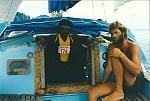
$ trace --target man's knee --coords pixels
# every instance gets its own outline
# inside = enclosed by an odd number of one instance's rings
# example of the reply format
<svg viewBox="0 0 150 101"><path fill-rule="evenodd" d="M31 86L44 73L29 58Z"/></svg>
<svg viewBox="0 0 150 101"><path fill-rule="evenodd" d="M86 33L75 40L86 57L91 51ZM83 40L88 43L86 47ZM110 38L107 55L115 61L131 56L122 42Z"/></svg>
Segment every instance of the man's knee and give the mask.
<svg viewBox="0 0 150 101"><path fill-rule="evenodd" d="M111 62L113 63L120 62L120 59L114 57L110 57Z"/></svg>
<svg viewBox="0 0 150 101"><path fill-rule="evenodd" d="M92 93L92 89L91 87L88 91L88 94L91 95Z"/></svg>
<svg viewBox="0 0 150 101"><path fill-rule="evenodd" d="M88 91L88 95L90 96L94 96L94 91L91 87Z"/></svg>
<svg viewBox="0 0 150 101"><path fill-rule="evenodd" d="M117 58L111 57L111 60L110 60L113 68L117 68L121 70L123 70L123 65L122 62L120 61L120 59ZM119 68L118 68L119 67Z"/></svg>

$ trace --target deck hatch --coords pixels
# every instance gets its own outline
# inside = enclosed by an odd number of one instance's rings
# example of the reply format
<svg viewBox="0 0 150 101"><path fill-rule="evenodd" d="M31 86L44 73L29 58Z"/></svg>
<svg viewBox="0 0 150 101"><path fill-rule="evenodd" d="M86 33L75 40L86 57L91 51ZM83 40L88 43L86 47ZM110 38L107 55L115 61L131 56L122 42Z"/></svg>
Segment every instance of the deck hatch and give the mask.
<svg viewBox="0 0 150 101"><path fill-rule="evenodd" d="M93 85L98 85L99 83L100 74L99 70L100 66L100 61L99 53L100 55L99 48L99 44L98 42L94 43L90 42L89 41L90 36L80 36L80 40L82 40L82 45L77 45L79 46L72 45L72 52L76 53L74 54L70 54L69 61L70 59L70 63L66 64L62 62L59 61L59 56L57 47L58 47L57 43L54 43L57 36L53 35L48 35L50 36L42 36L46 41L48 43L46 48L41 48L41 51L37 50L41 46L37 44L37 48L34 53L35 73L35 92L40 95L45 94L65 94L76 93L87 92L89 88ZM80 51L80 54L75 52L77 52ZM66 73L66 71L70 71L68 72ZM65 73L61 73L61 72L65 72Z"/></svg>
<svg viewBox="0 0 150 101"><path fill-rule="evenodd" d="M28 59L8 59L7 62L7 74L12 75L25 74L29 74L30 72L30 60Z"/></svg>

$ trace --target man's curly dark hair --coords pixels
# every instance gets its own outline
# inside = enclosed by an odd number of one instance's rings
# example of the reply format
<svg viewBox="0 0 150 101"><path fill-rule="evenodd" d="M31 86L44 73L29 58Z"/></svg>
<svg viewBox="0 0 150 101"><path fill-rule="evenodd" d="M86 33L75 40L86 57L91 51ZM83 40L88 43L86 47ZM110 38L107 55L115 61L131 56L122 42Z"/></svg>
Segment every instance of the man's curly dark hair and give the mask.
<svg viewBox="0 0 150 101"><path fill-rule="evenodd" d="M124 37L127 38L127 28L122 24L118 21L114 22L113 22L109 24L109 29L108 29L110 34L111 30L116 29L114 28L118 28L123 34L124 32Z"/></svg>

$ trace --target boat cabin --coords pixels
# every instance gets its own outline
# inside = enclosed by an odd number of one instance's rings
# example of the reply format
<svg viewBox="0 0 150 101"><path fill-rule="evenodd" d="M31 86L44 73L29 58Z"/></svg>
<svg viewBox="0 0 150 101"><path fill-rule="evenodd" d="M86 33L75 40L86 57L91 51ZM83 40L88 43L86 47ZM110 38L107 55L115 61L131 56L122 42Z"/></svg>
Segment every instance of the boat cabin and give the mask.
<svg viewBox="0 0 150 101"><path fill-rule="evenodd" d="M58 61L54 61L58 54L56 51L58 51L54 48L59 46L54 46L54 41L56 37L56 34L52 35L41 36L46 39L47 43L48 43L46 48L42 48L37 44L34 55L35 69L35 89L36 93L42 94L43 92L49 94L63 94L87 92L89 88L93 85L96 85L100 83L99 81L100 77L100 58L104 61L106 61L107 51L107 45L102 47L106 47L104 52L102 52L100 57L100 54L100 48L99 50L100 43L98 42L93 42L87 43L91 36L87 35L79 35L80 38L82 42L82 45L76 47L72 46L72 51L76 52L78 47L79 53L79 55L73 54L72 53L69 59L72 61L66 69L63 65L63 63L59 64ZM61 76L61 72L65 71L68 70L67 74L62 74ZM105 62L101 64L104 66L101 68L105 67L106 63L107 62Z"/></svg>

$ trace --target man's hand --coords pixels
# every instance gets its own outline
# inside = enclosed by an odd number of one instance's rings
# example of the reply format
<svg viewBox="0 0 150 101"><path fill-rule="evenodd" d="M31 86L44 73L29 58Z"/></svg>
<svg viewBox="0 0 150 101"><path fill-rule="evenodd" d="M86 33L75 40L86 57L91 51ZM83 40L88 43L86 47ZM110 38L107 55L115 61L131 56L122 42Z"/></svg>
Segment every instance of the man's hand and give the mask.
<svg viewBox="0 0 150 101"><path fill-rule="evenodd" d="M39 36L37 36L36 40L39 44L41 47L46 48L47 47L47 43L45 39L43 37Z"/></svg>
<svg viewBox="0 0 150 101"><path fill-rule="evenodd" d="M111 50L109 56L110 56L117 58L121 58L119 57L123 54L119 48L115 48Z"/></svg>

